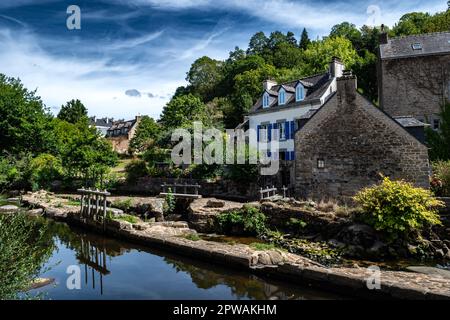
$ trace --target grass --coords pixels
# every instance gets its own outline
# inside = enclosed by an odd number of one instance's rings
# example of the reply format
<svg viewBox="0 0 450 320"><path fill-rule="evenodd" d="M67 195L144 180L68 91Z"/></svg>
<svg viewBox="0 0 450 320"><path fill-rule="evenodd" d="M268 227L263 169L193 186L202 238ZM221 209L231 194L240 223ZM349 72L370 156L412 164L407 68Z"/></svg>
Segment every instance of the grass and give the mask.
<svg viewBox="0 0 450 320"><path fill-rule="evenodd" d="M80 204L81 204L79 200L70 200L66 202L67 205L72 206L80 206Z"/></svg>
<svg viewBox="0 0 450 320"><path fill-rule="evenodd" d="M129 215L122 215L124 216L120 216L113 219L116 220L117 220L129 222L129 223L134 224L139 222L139 219L137 217Z"/></svg>
<svg viewBox="0 0 450 320"><path fill-rule="evenodd" d="M121 200L114 201L112 204L113 207L127 211L131 208L132 204L132 200L130 197L129 199Z"/></svg>
<svg viewBox="0 0 450 320"><path fill-rule="evenodd" d="M113 168L112 168L111 172L118 173L125 173L125 168L127 165L129 163L133 161L133 159L121 159L120 161L119 159L117 166Z"/></svg>
<svg viewBox="0 0 450 320"><path fill-rule="evenodd" d="M279 249L276 245L272 244L264 243L260 243L254 242L256 243L251 243L249 246L254 249L258 251L264 251L268 250Z"/></svg>
<svg viewBox="0 0 450 320"><path fill-rule="evenodd" d="M186 235L185 238L186 239L193 241L197 241L201 240L201 237L197 234L188 234L190 235Z"/></svg>

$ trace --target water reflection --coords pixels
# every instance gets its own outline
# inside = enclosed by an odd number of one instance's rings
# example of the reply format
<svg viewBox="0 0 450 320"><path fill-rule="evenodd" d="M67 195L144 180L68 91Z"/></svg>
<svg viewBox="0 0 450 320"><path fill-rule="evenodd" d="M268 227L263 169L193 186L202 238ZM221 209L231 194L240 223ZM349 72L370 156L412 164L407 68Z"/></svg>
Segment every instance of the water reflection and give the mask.
<svg viewBox="0 0 450 320"><path fill-rule="evenodd" d="M62 262L44 275L58 280L56 286L48 286L44 290L50 299L319 299L340 298L333 295L275 281L262 279L249 273L236 271L158 251L109 238L105 238L79 229L71 228L64 224L51 222L51 226L58 248L48 263ZM67 266L73 264L80 264L84 284L80 290L70 290L66 288Z"/></svg>

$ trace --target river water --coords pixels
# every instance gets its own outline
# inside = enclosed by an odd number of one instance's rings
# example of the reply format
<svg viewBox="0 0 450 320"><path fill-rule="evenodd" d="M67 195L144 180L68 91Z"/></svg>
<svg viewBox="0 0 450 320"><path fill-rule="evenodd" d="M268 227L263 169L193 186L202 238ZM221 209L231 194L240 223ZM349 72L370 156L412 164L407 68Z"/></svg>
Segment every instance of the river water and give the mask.
<svg viewBox="0 0 450 320"><path fill-rule="evenodd" d="M41 277L54 279L53 283L44 287L32 290L31 294L41 293L43 299L184 299L224 299L228 300L267 299L339 299L339 296L309 288L262 278L249 273L224 268L190 259L101 236L57 222L48 221L55 245L52 255L43 267L49 269L42 273ZM79 274L80 289L68 289L67 280L70 286L77 283L77 274Z"/></svg>

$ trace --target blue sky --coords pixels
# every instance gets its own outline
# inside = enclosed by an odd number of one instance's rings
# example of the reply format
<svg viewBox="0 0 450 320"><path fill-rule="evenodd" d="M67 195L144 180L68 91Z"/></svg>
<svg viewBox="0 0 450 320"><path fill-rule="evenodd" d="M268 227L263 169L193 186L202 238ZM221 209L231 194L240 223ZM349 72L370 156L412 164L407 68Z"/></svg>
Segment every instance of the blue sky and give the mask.
<svg viewBox="0 0 450 320"><path fill-rule="evenodd" d="M246 48L251 35L259 31L269 33L275 30L294 31L298 38L303 27L307 27L311 38L321 37L328 34L332 25L348 20L359 26L368 23L391 25L405 13L413 11L435 12L447 9L446 0L417 1L413 0L360 1L326 0L313 1L273 0L133 0L1 0L0 5L0 72L13 77L20 77L29 89L35 89L53 113L57 113L61 105L72 98L80 98L88 108L90 115L132 118L137 114L148 115L157 118L177 87L185 84L185 77L190 65L196 58L206 55L218 59L224 59L235 46ZM68 5L78 5L81 10L81 30L68 30L66 26Z"/></svg>

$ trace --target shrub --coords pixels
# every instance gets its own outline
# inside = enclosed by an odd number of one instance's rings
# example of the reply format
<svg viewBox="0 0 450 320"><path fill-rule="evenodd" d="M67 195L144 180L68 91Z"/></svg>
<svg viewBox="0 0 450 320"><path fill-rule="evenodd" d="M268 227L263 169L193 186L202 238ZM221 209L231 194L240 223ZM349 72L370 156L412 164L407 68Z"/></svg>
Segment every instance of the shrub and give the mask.
<svg viewBox="0 0 450 320"><path fill-rule="evenodd" d="M430 191L422 188L416 188L411 184L404 181L392 181L385 176L381 184L363 189L353 198L362 208L363 212L361 215L361 219L379 231L385 232L391 240L401 237L409 237L412 232L419 232L426 226L437 225L441 224L437 213L438 207L443 206L442 202L435 199Z"/></svg>
<svg viewBox="0 0 450 320"><path fill-rule="evenodd" d="M122 215L113 219L116 220L124 221L128 222L132 224L135 224L139 222L139 219L137 217L130 215Z"/></svg>
<svg viewBox="0 0 450 320"><path fill-rule="evenodd" d="M433 163L433 169L434 175L431 184L433 190L437 196L441 196L450 197L450 161L438 161Z"/></svg>
<svg viewBox="0 0 450 320"><path fill-rule="evenodd" d="M42 188L49 188L52 182L61 178L63 174L63 170L61 160L50 154L42 154L31 160L30 165L30 176L31 184L34 190Z"/></svg>
<svg viewBox="0 0 450 320"><path fill-rule="evenodd" d="M139 178L144 176L148 174L148 169L145 161L141 160L134 160L132 161L126 165L125 169L126 173L126 178L128 182L134 182Z"/></svg>
<svg viewBox="0 0 450 320"><path fill-rule="evenodd" d="M176 201L175 197L172 192L171 188L169 188L167 195L166 195L164 204L163 209L164 214L166 215L174 213L176 206Z"/></svg>
<svg viewBox="0 0 450 320"><path fill-rule="evenodd" d="M220 231L225 234L233 233L233 230L240 229L242 230L244 234L259 236L263 235L267 230L266 223L266 216L257 208L251 206L245 205L242 209L236 210L221 214L217 217L217 221Z"/></svg>

